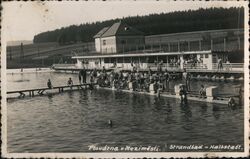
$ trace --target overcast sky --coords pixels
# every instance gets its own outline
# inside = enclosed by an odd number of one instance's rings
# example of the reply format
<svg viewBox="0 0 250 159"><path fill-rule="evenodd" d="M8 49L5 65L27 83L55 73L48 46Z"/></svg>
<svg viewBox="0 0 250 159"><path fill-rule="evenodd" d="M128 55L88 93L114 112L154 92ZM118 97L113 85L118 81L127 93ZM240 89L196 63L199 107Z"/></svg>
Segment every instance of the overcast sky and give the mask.
<svg viewBox="0 0 250 159"><path fill-rule="evenodd" d="M234 6L237 7L241 6L240 2L187 2L159 1L161 2L153 1L132 1L128 2L120 1L116 1L112 1L104 2L98 1L86 2L68 1L60 2L56 1L38 2L3 2L3 21L2 26L4 30L5 34L6 41L25 40L33 40L33 36L41 32L52 30L66 26L73 25L77 25L88 22L104 21L105 20L130 16L142 15L146 15L154 13L166 13L175 11L188 10L195 10L200 8L219 7L224 7L226 8Z"/></svg>

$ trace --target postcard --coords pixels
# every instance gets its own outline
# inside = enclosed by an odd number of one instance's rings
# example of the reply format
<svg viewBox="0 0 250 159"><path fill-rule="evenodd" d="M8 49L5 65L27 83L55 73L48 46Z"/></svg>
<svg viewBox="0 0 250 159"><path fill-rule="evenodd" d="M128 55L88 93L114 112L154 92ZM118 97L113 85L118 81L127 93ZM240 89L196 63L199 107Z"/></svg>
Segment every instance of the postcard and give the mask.
<svg viewBox="0 0 250 159"><path fill-rule="evenodd" d="M249 50L248 1L142 1L6 1L2 3L1 40L1 90L2 156L9 158L35 158L39 157L60 158L135 158L152 157L156 158L165 157L181 158L192 157L247 157L249 153Z"/></svg>

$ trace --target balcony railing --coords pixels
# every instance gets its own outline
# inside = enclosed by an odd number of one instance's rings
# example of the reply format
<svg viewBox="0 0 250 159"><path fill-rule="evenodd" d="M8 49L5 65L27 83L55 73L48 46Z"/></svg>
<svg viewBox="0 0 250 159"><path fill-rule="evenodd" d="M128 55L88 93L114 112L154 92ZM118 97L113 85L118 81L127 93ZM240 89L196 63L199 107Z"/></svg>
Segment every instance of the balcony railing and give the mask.
<svg viewBox="0 0 250 159"><path fill-rule="evenodd" d="M219 68L218 63L213 63L212 66L213 70L218 70L233 71L243 71L244 67L244 63L223 63L221 68L220 66Z"/></svg>
<svg viewBox="0 0 250 159"><path fill-rule="evenodd" d="M76 65L74 64L53 64L52 68L53 67L58 68L76 68Z"/></svg>
<svg viewBox="0 0 250 159"><path fill-rule="evenodd" d="M184 63L183 68L188 69L202 69L207 70L208 68L206 64L198 63L187 63L189 64L185 64Z"/></svg>
<svg viewBox="0 0 250 159"><path fill-rule="evenodd" d="M161 66L161 70L165 71L163 70L167 69L169 71L181 71L184 69L192 71L196 71L200 72L205 71L203 72L209 71L213 71L217 72L218 71L229 72L238 71L243 72L244 70L244 64L242 63L224 63L222 64L222 68L218 68L218 63L213 63L212 65L212 69L208 69L207 65L199 63L193 64L191 63L185 64L182 66L177 64L163 63ZM152 63L143 63L131 65L130 63L119 63L115 65L112 63L105 63L105 65L104 65L106 69L110 69L129 70L133 70L133 67L133 66L137 69L143 71L148 70L149 68L153 71L155 71L159 69L159 66L156 65ZM56 68L71 69L77 68L75 64L54 64L53 66ZM98 64L94 65L84 64L83 66L87 69L102 69L103 67L103 65Z"/></svg>

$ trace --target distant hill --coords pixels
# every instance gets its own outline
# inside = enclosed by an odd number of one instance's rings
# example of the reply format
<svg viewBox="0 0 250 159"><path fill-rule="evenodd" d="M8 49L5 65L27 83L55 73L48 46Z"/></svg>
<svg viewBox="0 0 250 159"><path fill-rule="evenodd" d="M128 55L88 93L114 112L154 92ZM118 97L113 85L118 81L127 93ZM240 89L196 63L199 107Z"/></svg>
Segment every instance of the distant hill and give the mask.
<svg viewBox="0 0 250 159"><path fill-rule="evenodd" d="M22 40L18 41L9 41L7 42L7 46L16 46L21 45L22 42L23 44L24 45L33 44L33 41L25 40Z"/></svg>
<svg viewBox="0 0 250 159"><path fill-rule="evenodd" d="M131 26L136 28L141 31L145 33L145 35L151 35L164 34L186 32L207 30L228 29L239 28L243 28L244 24L244 7L240 8L214 8L184 11L180 11L169 13L153 14L145 16L140 16L128 17L121 19L114 19L101 22L82 24L78 26L74 25L51 31L41 33L35 36L34 37L34 43L47 42L57 42L64 45L79 42L89 42L94 41L93 36L104 27L111 26L115 22L121 20Z"/></svg>

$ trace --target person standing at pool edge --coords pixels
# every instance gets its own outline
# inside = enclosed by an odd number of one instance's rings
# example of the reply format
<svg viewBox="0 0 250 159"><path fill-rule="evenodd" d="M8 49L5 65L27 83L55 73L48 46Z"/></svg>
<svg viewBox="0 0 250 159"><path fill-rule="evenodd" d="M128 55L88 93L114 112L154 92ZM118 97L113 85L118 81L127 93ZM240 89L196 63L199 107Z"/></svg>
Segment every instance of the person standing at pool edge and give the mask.
<svg viewBox="0 0 250 159"><path fill-rule="evenodd" d="M206 90L204 86L205 85L201 85L201 87L199 91L199 98L205 98L206 96Z"/></svg>
<svg viewBox="0 0 250 159"><path fill-rule="evenodd" d="M219 71L223 69L222 59L220 57L218 60L218 67L217 71Z"/></svg>
<svg viewBox="0 0 250 159"><path fill-rule="evenodd" d="M181 84L179 93L180 95L181 103L183 104L187 104L187 93L183 85L182 86Z"/></svg>
<svg viewBox="0 0 250 159"><path fill-rule="evenodd" d="M83 66L83 70L82 68L79 72L79 82L81 85L81 81L82 79L82 83L86 83L86 78L87 74L85 69Z"/></svg>
<svg viewBox="0 0 250 159"><path fill-rule="evenodd" d="M165 91L169 91L169 84L170 76L166 68L164 75L164 89Z"/></svg>
<svg viewBox="0 0 250 159"><path fill-rule="evenodd" d="M183 74L184 81L185 79L185 84L188 92L189 90L190 92L190 75L186 70L185 68Z"/></svg>
<svg viewBox="0 0 250 159"><path fill-rule="evenodd" d="M47 86L49 89L52 89L52 84L50 80L51 79L48 79Z"/></svg>
<svg viewBox="0 0 250 159"><path fill-rule="evenodd" d="M87 73L85 68L83 68L82 81L83 83L87 83L86 82Z"/></svg>
<svg viewBox="0 0 250 159"><path fill-rule="evenodd" d="M82 75L81 71L83 70L80 70L78 75L79 79L79 84L81 84L81 73Z"/></svg>
<svg viewBox="0 0 250 159"><path fill-rule="evenodd" d="M69 85L72 90L73 82L73 81L70 77L67 83L68 87Z"/></svg>

